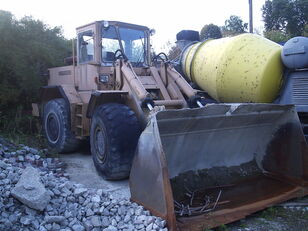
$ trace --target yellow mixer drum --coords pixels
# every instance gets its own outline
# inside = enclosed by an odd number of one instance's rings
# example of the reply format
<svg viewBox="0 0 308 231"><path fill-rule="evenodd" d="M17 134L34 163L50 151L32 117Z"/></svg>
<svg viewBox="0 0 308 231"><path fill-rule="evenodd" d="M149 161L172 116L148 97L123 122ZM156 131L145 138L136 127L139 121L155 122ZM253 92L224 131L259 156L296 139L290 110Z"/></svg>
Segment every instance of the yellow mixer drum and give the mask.
<svg viewBox="0 0 308 231"><path fill-rule="evenodd" d="M260 36L248 33L232 37L206 41L201 43L193 44L184 51L182 58L182 68L187 77L208 93L213 98L221 102L244 102L267 103L273 102L279 91L281 86L283 73L283 66L280 58L281 46Z"/></svg>

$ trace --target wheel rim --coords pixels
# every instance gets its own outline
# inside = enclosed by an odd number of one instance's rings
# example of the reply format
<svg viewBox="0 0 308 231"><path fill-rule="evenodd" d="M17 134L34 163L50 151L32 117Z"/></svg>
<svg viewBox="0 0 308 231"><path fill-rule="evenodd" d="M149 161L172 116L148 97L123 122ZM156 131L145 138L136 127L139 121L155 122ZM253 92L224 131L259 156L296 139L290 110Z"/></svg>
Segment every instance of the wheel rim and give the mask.
<svg viewBox="0 0 308 231"><path fill-rule="evenodd" d="M106 140L105 134L103 130L103 129L98 126L97 126L95 130L94 137L95 146L96 152L95 151L98 160L102 163L104 163L105 162L107 157L106 152L106 143L105 138Z"/></svg>
<svg viewBox="0 0 308 231"><path fill-rule="evenodd" d="M46 126L46 131L48 139L50 142L55 143L59 140L60 132L60 126L58 118L54 113L50 113L47 115Z"/></svg>

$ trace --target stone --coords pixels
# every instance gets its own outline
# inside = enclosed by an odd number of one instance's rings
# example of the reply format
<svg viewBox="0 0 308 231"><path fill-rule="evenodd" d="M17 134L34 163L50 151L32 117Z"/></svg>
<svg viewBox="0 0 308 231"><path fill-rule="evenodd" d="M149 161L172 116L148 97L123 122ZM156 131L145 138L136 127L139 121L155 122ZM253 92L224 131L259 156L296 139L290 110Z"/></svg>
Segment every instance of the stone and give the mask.
<svg viewBox="0 0 308 231"><path fill-rule="evenodd" d="M72 226L73 231L84 231L85 230L84 226L83 226L79 224L76 224Z"/></svg>
<svg viewBox="0 0 308 231"><path fill-rule="evenodd" d="M14 223L18 220L18 216L15 215L17 214L11 214L8 218L10 222Z"/></svg>
<svg viewBox="0 0 308 231"><path fill-rule="evenodd" d="M39 231L47 231L47 230L44 226L40 226L39 229Z"/></svg>
<svg viewBox="0 0 308 231"><path fill-rule="evenodd" d="M46 224L45 227L47 230L51 230L52 229L52 225L50 224Z"/></svg>
<svg viewBox="0 0 308 231"><path fill-rule="evenodd" d="M24 162L24 156L20 156L22 155L18 156L18 161L20 162Z"/></svg>
<svg viewBox="0 0 308 231"><path fill-rule="evenodd" d="M94 214L94 212L89 208L88 210L87 208L86 215L87 216L93 216Z"/></svg>
<svg viewBox="0 0 308 231"><path fill-rule="evenodd" d="M20 218L20 223L22 223L24 225L29 225L33 219L33 217L28 216L24 216Z"/></svg>
<svg viewBox="0 0 308 231"><path fill-rule="evenodd" d="M41 182L40 179L39 171L32 167L27 167L23 172L19 180L13 189L11 193L13 197L17 199L24 204L30 207L31 208L41 211L43 211L46 207L50 200L51 199L44 186Z"/></svg>
<svg viewBox="0 0 308 231"><path fill-rule="evenodd" d="M63 216L45 216L44 221L47 223L60 223L64 221L65 219L65 217Z"/></svg>
<svg viewBox="0 0 308 231"><path fill-rule="evenodd" d="M153 223L149 224L146 228L146 231L151 231L153 228Z"/></svg>
<svg viewBox="0 0 308 231"><path fill-rule="evenodd" d="M87 189L85 188L77 188L74 190L74 194L77 196L84 194L86 191L87 193Z"/></svg>
<svg viewBox="0 0 308 231"><path fill-rule="evenodd" d="M155 219L153 216L148 216L145 221L146 221L146 225L148 225L152 223L154 223Z"/></svg>
<svg viewBox="0 0 308 231"><path fill-rule="evenodd" d="M157 224L154 223L152 227L152 229L157 230L159 228Z"/></svg>
<svg viewBox="0 0 308 231"><path fill-rule="evenodd" d="M5 179L6 178L6 174L4 173L0 173L0 180Z"/></svg>
<svg viewBox="0 0 308 231"><path fill-rule="evenodd" d="M59 228L61 228L59 224L53 223L52 228L53 231L57 231L61 229Z"/></svg>
<svg viewBox="0 0 308 231"><path fill-rule="evenodd" d="M164 228L166 225L166 221L164 220L160 220L159 222L158 220L158 225L160 228Z"/></svg>
<svg viewBox="0 0 308 231"><path fill-rule="evenodd" d="M84 227L86 231L90 231L93 230L93 226L90 221L87 221L87 220L83 222Z"/></svg>
<svg viewBox="0 0 308 231"><path fill-rule="evenodd" d="M96 195L92 197L91 200L93 203L100 203L101 200L99 196L97 195Z"/></svg>
<svg viewBox="0 0 308 231"><path fill-rule="evenodd" d="M34 229L37 230L38 230L40 226L39 221L37 220L33 220L31 223L32 227L36 228Z"/></svg>
<svg viewBox="0 0 308 231"><path fill-rule="evenodd" d="M94 227L98 227L102 225L102 222L100 217L98 216L94 216L90 218L91 223Z"/></svg>
<svg viewBox="0 0 308 231"><path fill-rule="evenodd" d="M117 226L117 221L114 219L111 220L111 225L113 226Z"/></svg>
<svg viewBox="0 0 308 231"><path fill-rule="evenodd" d="M0 160L0 168L5 169L6 169L8 165L4 162L5 161Z"/></svg>
<svg viewBox="0 0 308 231"><path fill-rule="evenodd" d="M101 222L102 220L102 227L108 227L110 224L110 222L108 218L109 217L103 216Z"/></svg>
<svg viewBox="0 0 308 231"><path fill-rule="evenodd" d="M25 212L28 216L29 215L35 216L37 212L37 211L26 206L25 207Z"/></svg>
<svg viewBox="0 0 308 231"><path fill-rule="evenodd" d="M131 220L131 216L127 214L126 216L125 214L124 221L125 223L129 222Z"/></svg>
<svg viewBox="0 0 308 231"><path fill-rule="evenodd" d="M119 230L115 227L113 226L109 226L102 231L117 231Z"/></svg>
<svg viewBox="0 0 308 231"><path fill-rule="evenodd" d="M140 216L142 214L143 208L142 207L138 207L135 211L135 215L138 216Z"/></svg>

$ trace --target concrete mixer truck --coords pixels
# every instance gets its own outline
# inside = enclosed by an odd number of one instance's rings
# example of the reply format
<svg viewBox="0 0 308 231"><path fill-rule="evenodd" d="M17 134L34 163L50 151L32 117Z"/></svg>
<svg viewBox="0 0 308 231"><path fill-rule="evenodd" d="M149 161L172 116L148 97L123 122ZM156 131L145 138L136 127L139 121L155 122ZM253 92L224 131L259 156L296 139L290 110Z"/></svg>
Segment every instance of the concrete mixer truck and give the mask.
<svg viewBox="0 0 308 231"><path fill-rule="evenodd" d="M235 37L212 40L208 40L201 42L193 41L196 37L195 32L186 30L183 38L183 31L178 34L178 44L187 44L183 49L180 61L180 70L189 82L196 84L199 88L205 91L217 102L222 102L237 103L242 102L288 104L294 104L298 113L306 139L308 140L308 38L304 37L298 37L290 39L283 47L260 36L251 34L243 34Z"/></svg>
<svg viewBox="0 0 308 231"><path fill-rule="evenodd" d="M114 21L97 21L77 28L77 56L73 55L66 66L51 68L47 86L40 88L40 101L33 105L33 114L42 117L44 132L49 146L60 152L70 152L77 149L82 140L90 140L91 152L96 169L105 179L114 180L130 177L131 199L167 221L169 230L201 230L227 223L240 219L251 213L291 198L308 194L307 186L308 182L308 150L294 106L290 105L256 104L252 103L234 104L205 104L206 93L195 89L178 73L162 54L151 56L150 37L153 31L143 26Z"/></svg>

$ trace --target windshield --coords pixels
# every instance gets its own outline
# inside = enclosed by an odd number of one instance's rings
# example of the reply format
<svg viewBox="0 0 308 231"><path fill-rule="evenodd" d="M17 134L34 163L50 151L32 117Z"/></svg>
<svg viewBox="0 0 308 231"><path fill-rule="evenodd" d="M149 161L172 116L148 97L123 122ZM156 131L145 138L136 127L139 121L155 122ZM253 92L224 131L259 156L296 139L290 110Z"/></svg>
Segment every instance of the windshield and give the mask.
<svg viewBox="0 0 308 231"><path fill-rule="evenodd" d="M119 28L119 33L121 40L122 45L126 56L133 64L138 65L144 63L146 58L145 47L146 45L145 32L141 30L132 29L128 28ZM114 26L110 26L107 28L103 28L102 35L102 60L104 63L113 62L115 59L114 55L117 50L121 49L116 29Z"/></svg>
<svg viewBox="0 0 308 231"><path fill-rule="evenodd" d="M119 28L120 35L125 53L127 57L131 62L142 63L144 62L145 58L145 36L144 31L126 28Z"/></svg>

